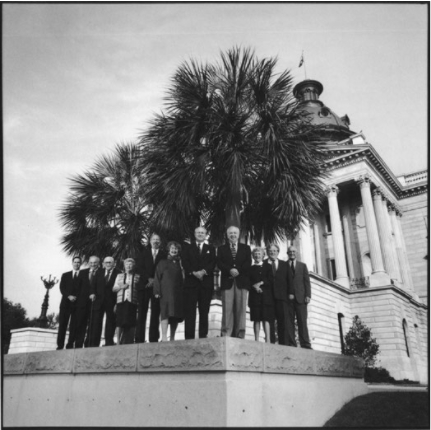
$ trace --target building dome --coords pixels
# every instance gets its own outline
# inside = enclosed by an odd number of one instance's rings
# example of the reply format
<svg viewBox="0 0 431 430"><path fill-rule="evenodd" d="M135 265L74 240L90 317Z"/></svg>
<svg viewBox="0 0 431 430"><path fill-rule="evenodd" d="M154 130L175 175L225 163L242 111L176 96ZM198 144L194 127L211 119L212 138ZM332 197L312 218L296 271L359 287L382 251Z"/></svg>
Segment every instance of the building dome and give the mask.
<svg viewBox="0 0 431 430"><path fill-rule="evenodd" d="M340 117L336 114L322 102L318 99L323 90L323 85L319 82L315 80L304 80L296 85L293 90L294 95L298 101L302 109L307 112L311 123L322 127L322 140L329 142L343 140L356 133L349 129L350 121L347 115Z"/></svg>

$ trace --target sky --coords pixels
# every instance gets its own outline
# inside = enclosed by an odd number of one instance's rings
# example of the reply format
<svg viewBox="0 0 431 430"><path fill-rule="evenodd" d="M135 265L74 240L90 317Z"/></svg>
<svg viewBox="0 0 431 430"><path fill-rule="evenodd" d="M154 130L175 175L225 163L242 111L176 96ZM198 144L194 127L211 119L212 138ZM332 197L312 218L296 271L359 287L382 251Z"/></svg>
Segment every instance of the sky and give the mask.
<svg viewBox="0 0 431 430"><path fill-rule="evenodd" d="M118 143L134 142L155 114L163 110L163 100L171 78L178 66L192 58L204 62L217 61L220 53L234 46L251 47L259 57L278 57L278 72L290 69L296 83L306 78L319 80L325 87L320 99L339 116L349 115L352 130L362 132L396 176L427 168L428 152L428 9L426 4L374 3L341 4L287 3L65 4L19 4L3 4L3 175L4 207L4 297L25 307L29 317L39 317L45 290L39 277L51 275L60 278L62 273L71 270L71 259L63 252L60 242L63 233L58 214L67 197L71 178L89 169L102 154L110 153ZM58 311L61 297L58 285L51 290L49 313ZM303 50L306 67L297 68Z"/></svg>

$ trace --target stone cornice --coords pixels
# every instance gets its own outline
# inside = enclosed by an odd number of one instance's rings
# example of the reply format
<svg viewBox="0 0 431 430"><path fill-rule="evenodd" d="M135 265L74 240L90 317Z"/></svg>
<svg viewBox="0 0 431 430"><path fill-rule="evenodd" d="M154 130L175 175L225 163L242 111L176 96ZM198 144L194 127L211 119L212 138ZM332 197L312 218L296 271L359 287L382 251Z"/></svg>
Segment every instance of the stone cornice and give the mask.
<svg viewBox="0 0 431 430"><path fill-rule="evenodd" d="M357 358L319 351L314 351L227 337L212 338L167 342L113 346L101 348L91 348L11 354L4 355L4 375L15 375L66 374L72 375L99 374L143 374L197 372L236 372L310 375L361 378L363 374L363 361Z"/></svg>
<svg viewBox="0 0 431 430"><path fill-rule="evenodd" d="M426 183L404 187L400 183L396 177L391 171L373 147L369 144L342 146L332 144L327 146L326 150L329 155L334 155L326 160L326 171L329 172L344 167L364 161L368 162L374 167L376 171L385 181L396 196L398 200L427 192L428 184Z"/></svg>
<svg viewBox="0 0 431 430"><path fill-rule="evenodd" d="M310 272L310 278L314 278L322 283L324 287L330 288L334 288L348 295L361 294L371 293L384 291L386 290L390 290L402 296L410 301L415 306L423 308L424 310L428 310L428 306L421 302L416 301L409 293L405 291L400 288L393 285L380 287L375 287L356 290L351 290L344 287L322 276L318 275L313 272Z"/></svg>

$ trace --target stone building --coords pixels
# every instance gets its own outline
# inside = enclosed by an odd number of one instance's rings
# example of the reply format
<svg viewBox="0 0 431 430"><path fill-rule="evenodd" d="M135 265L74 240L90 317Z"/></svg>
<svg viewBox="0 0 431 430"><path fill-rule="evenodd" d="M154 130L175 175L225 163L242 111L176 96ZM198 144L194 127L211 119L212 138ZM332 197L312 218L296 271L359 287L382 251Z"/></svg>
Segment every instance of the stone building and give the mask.
<svg viewBox="0 0 431 430"><path fill-rule="evenodd" d="M396 177L362 133L355 133L349 129L349 116L339 117L319 100L323 87L319 81L306 80L296 85L294 93L301 105L310 115L312 122L323 126L322 139L327 148L327 168L329 175L325 180L327 199L320 214L311 222L306 221L294 239L284 244L280 255L284 255L288 244L293 243L299 250L298 258L306 263L311 273L312 297L309 307L309 329L314 349L337 353L343 350L343 336L351 325L352 319L357 314L370 329L380 346L379 365L386 368L397 379L408 379L427 382L427 326L428 272L427 239L428 235L427 204L428 171L416 172Z"/></svg>

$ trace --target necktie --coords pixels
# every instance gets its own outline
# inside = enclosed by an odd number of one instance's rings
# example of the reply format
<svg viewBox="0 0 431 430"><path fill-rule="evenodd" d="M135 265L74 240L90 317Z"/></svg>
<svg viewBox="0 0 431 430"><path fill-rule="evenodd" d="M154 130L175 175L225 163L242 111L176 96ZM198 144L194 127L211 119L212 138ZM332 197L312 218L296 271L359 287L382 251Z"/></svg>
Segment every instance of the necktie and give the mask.
<svg viewBox="0 0 431 430"><path fill-rule="evenodd" d="M231 250L233 259L237 258L236 257L236 253L237 254L236 248L234 243L232 243L231 246Z"/></svg>
<svg viewBox="0 0 431 430"><path fill-rule="evenodd" d="M109 280L110 275L110 271L108 270L107 269L105 276L105 281L108 282Z"/></svg>
<svg viewBox="0 0 431 430"><path fill-rule="evenodd" d="M274 277L276 274L276 262L274 259L272 262L272 270Z"/></svg>
<svg viewBox="0 0 431 430"><path fill-rule="evenodd" d="M154 249L152 250L153 258L153 262L155 262L156 256L156 250Z"/></svg>
<svg viewBox="0 0 431 430"><path fill-rule="evenodd" d="M199 251L200 256L202 253L202 244L200 244L198 245Z"/></svg>
<svg viewBox="0 0 431 430"><path fill-rule="evenodd" d="M72 278L77 279L78 275L77 272L74 272L74 277Z"/></svg>
<svg viewBox="0 0 431 430"><path fill-rule="evenodd" d="M295 272L294 261L291 261L291 269L294 276L295 274Z"/></svg>

